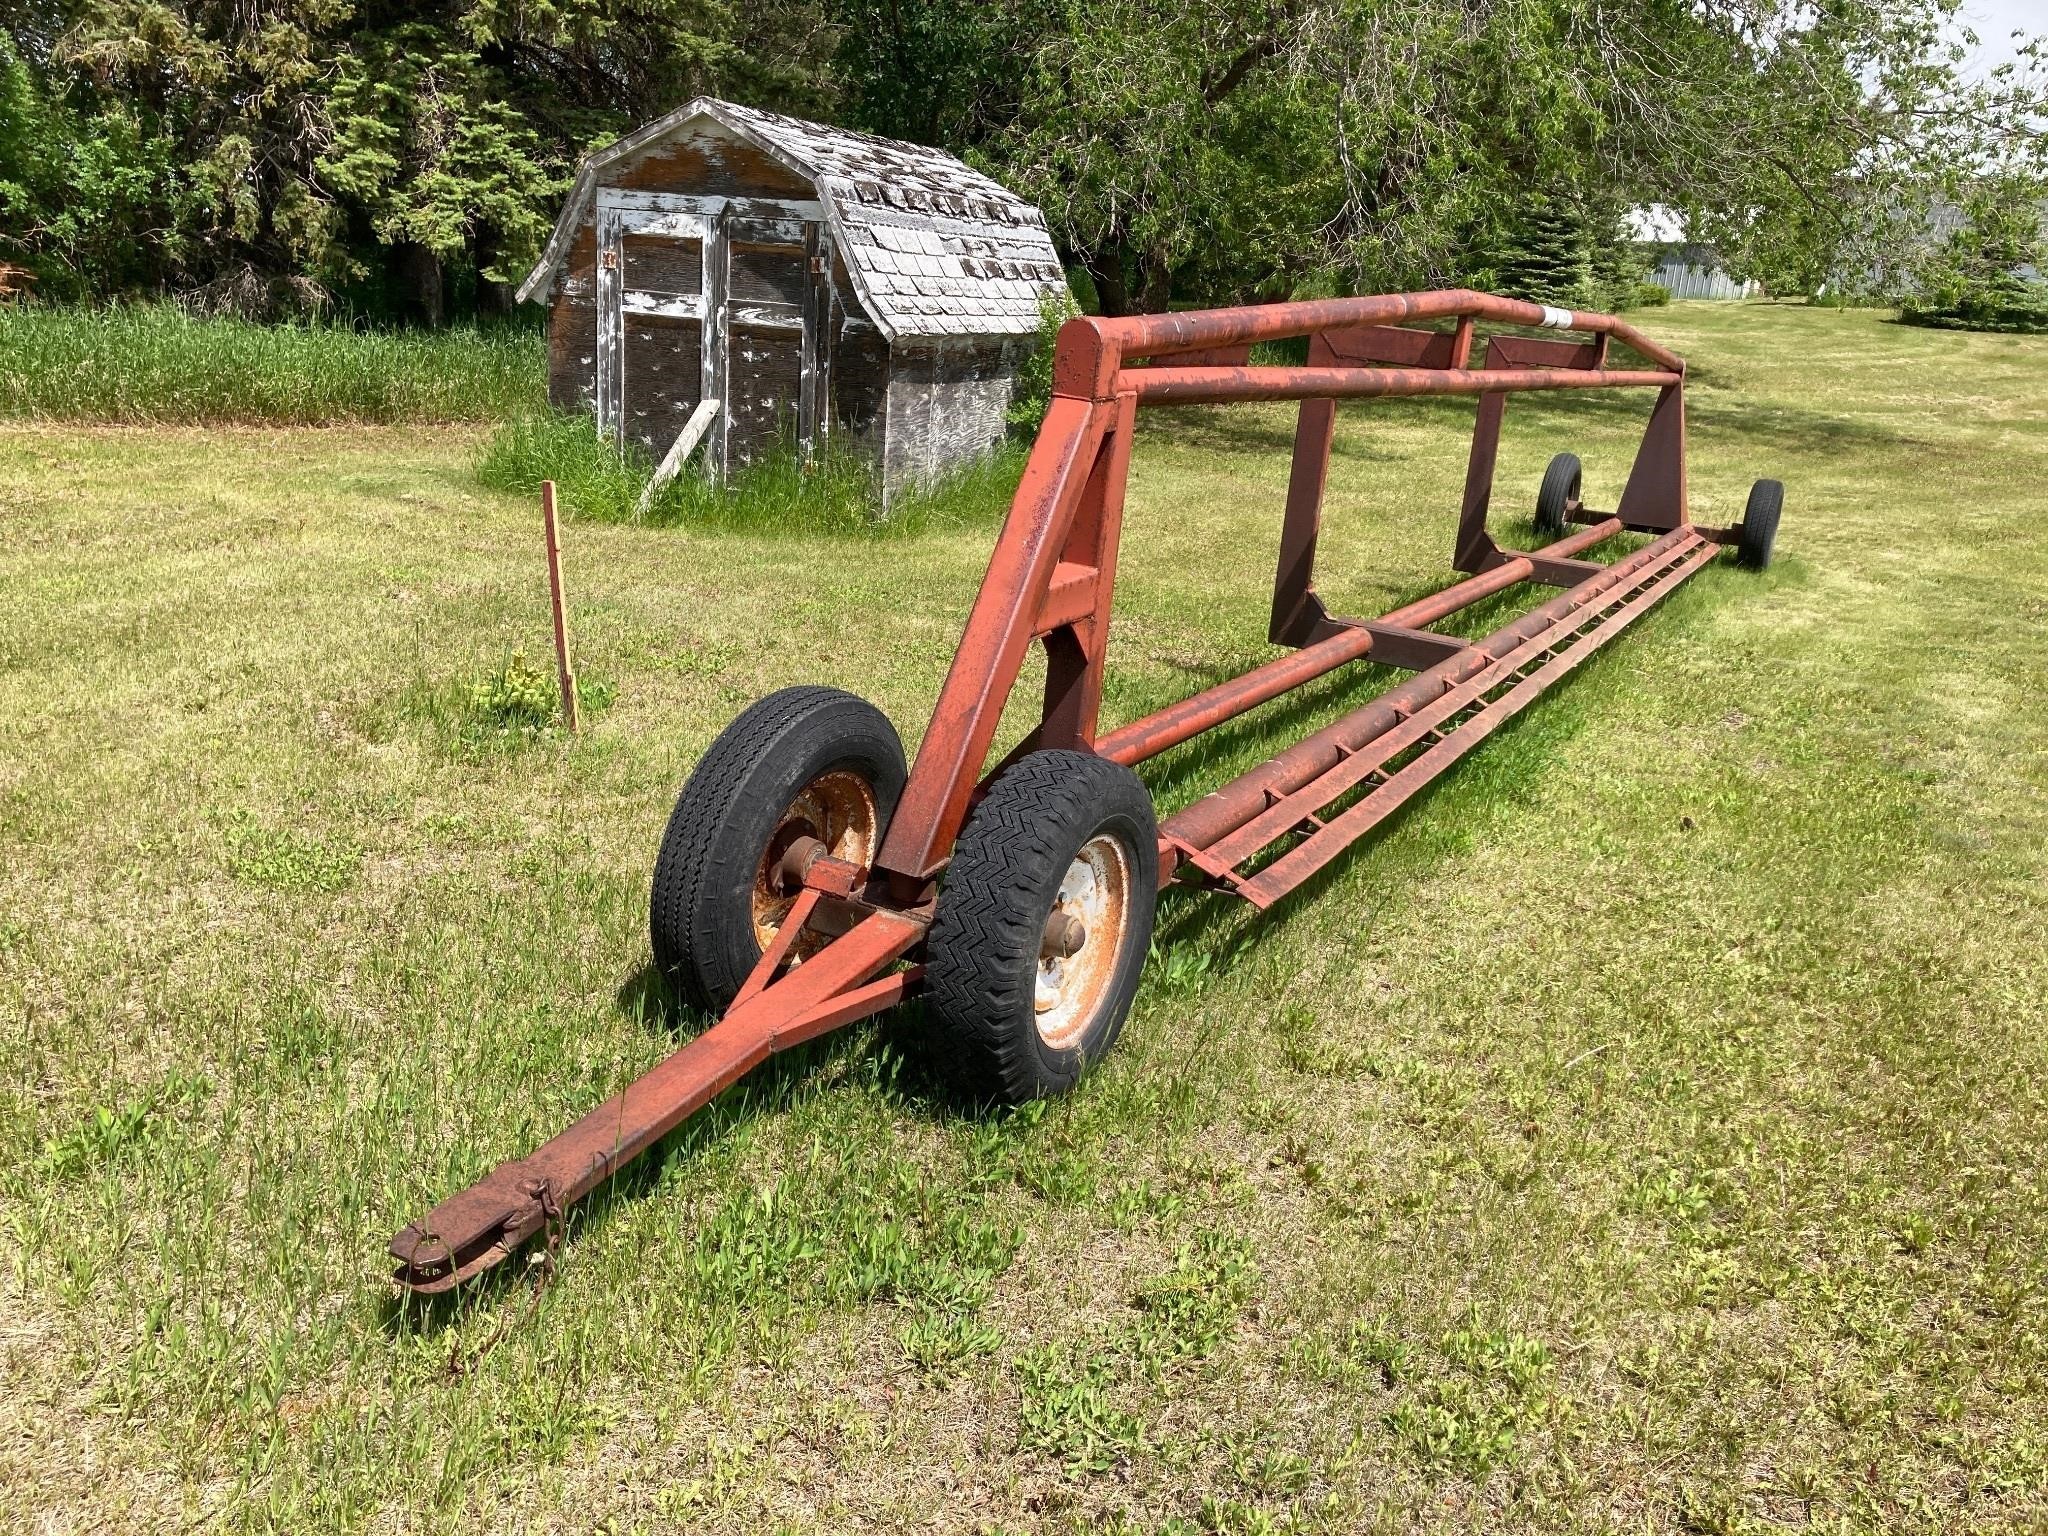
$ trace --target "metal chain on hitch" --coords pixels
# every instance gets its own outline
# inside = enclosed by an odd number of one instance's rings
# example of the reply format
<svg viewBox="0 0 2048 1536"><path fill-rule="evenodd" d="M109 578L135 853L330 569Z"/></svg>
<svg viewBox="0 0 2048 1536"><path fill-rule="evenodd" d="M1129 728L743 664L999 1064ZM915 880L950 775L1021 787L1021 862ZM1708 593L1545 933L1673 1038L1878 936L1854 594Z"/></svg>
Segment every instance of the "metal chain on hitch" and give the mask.
<svg viewBox="0 0 2048 1536"><path fill-rule="evenodd" d="M474 1373L483 1360L517 1326L521 1324L535 1312L542 1296L558 1272L558 1256L566 1224L563 1210L547 1179L534 1179L526 1182L521 1191L540 1204L543 1221L544 1245L528 1259L532 1282L526 1305L515 1314L504 1315L489 1337L464 1359L458 1342L452 1346L447 1369L448 1380L455 1381Z"/></svg>

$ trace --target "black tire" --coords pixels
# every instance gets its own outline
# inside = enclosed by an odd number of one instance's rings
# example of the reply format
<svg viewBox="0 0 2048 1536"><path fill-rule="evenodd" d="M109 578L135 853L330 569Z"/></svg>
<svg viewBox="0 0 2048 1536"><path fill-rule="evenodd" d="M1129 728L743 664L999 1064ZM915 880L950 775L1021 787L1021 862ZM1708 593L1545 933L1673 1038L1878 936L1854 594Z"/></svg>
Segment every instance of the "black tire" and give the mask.
<svg viewBox="0 0 2048 1536"><path fill-rule="evenodd" d="M925 997L932 1041L952 1075L974 1098L1015 1103L1064 1093L1112 1046L1132 1005L1150 944L1158 877L1156 824L1150 796L1130 769L1081 751L1042 751L1026 755L996 779L964 827L947 870L927 942ZM1069 916L1085 910L1105 914L1073 957L1040 959L1056 899ZM1083 962L1089 946L1106 940L1113 946Z"/></svg>
<svg viewBox="0 0 2048 1536"><path fill-rule="evenodd" d="M836 855L870 862L903 788L907 772L900 739L887 717L866 701L837 689L804 685L778 691L752 704L715 739L688 780L667 823L652 878L649 933L656 966L689 1004L710 1013L728 1006L763 952L756 896L787 842L797 835L818 835Z"/></svg>
<svg viewBox="0 0 2048 1536"><path fill-rule="evenodd" d="M1568 527L1570 514L1580 506L1582 490L1582 466L1578 457L1570 453L1560 453L1553 457L1546 469L1538 491L1535 512L1535 528L1538 533L1555 537L1562 536Z"/></svg>
<svg viewBox="0 0 2048 1536"><path fill-rule="evenodd" d="M1759 571L1767 569L1771 561L1782 508L1784 489L1780 481L1761 479L1752 484L1739 532L1737 547L1738 562L1747 568Z"/></svg>

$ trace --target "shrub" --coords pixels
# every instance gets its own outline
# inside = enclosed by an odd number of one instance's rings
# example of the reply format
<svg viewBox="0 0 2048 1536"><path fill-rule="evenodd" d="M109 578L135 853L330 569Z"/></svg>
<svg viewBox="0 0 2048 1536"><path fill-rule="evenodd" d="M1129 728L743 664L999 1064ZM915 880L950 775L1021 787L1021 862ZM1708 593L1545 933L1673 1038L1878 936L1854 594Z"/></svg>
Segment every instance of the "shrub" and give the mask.
<svg viewBox="0 0 2048 1536"><path fill-rule="evenodd" d="M1491 286L1503 295L1576 310L1621 309L1637 301L1646 268L1644 256L1626 228L1621 209L1588 205L1567 195L1530 198L1507 212L1508 222L1495 254Z"/></svg>
<svg viewBox="0 0 2048 1536"><path fill-rule="evenodd" d="M529 664L523 653L515 652L497 670L475 679L469 686L463 710L455 714L457 738L470 747L486 745L494 739L529 741L562 725L560 687L554 671ZM590 673L575 679L579 712L586 721L606 712L617 699L617 686L608 679ZM438 712L430 708L424 712L431 716Z"/></svg>
<svg viewBox="0 0 2048 1536"><path fill-rule="evenodd" d="M1906 323L1935 328L2001 333L2048 334L2048 284L2026 281L2014 272L1958 281L1920 299L1906 301L1900 315Z"/></svg>
<svg viewBox="0 0 2048 1536"><path fill-rule="evenodd" d="M1034 437L1051 399L1053 365L1058 330L1068 320L1081 312L1067 291L1041 299L1039 327L1033 351L1020 370L1006 419L1011 435L1027 441Z"/></svg>
<svg viewBox="0 0 2048 1536"><path fill-rule="evenodd" d="M470 711L475 720L484 727L517 731L543 729L553 723L560 704L560 691L555 678L529 665L522 654L515 653L498 671L477 680L470 688Z"/></svg>
<svg viewBox="0 0 2048 1536"><path fill-rule="evenodd" d="M2022 276L2022 271L2048 263L2048 241L2043 238L2039 187L2028 179L1993 179L1978 185L1966 206L1964 222L1938 247L1915 274L1919 291L1902 305L1901 318L1908 323L1941 328L1999 332L2048 333L2048 283Z"/></svg>

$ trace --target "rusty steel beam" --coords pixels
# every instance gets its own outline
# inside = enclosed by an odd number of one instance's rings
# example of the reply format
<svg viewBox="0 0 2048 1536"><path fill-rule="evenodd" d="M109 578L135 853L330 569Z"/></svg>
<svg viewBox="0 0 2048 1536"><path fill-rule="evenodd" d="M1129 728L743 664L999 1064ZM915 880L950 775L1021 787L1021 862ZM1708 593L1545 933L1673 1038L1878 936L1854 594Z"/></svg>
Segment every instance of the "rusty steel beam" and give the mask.
<svg viewBox="0 0 2048 1536"><path fill-rule="evenodd" d="M1443 291L1306 301L1248 307L1115 318L1083 317L1067 324L1087 328L1120 361L1172 351L1187 351L1283 339L1318 332L1446 319L1472 319L1517 326L1590 332L1621 342L1661 369L1683 372L1683 359L1624 321L1605 314L1566 311L1470 290ZM1063 381L1056 371L1056 387L1091 398L1107 397L1113 390L1073 389L1100 361L1076 355ZM1068 342L1063 330L1062 351Z"/></svg>
<svg viewBox="0 0 2048 1536"><path fill-rule="evenodd" d="M905 788L877 856L877 866L909 885L928 880L944 865L1044 605L1083 492L1094 477L1106 436L1121 413L1113 401L1097 403L1054 397L1021 480Z"/></svg>
<svg viewBox="0 0 2048 1536"><path fill-rule="evenodd" d="M1047 681L1039 721L1018 749L1064 745L1135 763L1357 659L1371 656L1422 670L1401 684L1162 823L1162 868L1185 861L1263 906L1473 744L1449 717L1527 649L1563 648L1521 687L1530 695L1583 658L1564 631L1643 611L1733 535L1692 526L1686 505L1683 361L1618 319L1456 290L1070 322L1059 333L1052 398L902 795L869 871L821 855L807 869L792 918L722 1019L545 1146L497 1168L392 1239L399 1282L417 1292L442 1291L502 1260L769 1055L887 1007L915 992L935 894L1030 645L1046 647ZM1123 508L1137 409L1156 403L1301 399L1270 637L1298 649L1147 718L1097 734ZM1477 394L1480 402L1454 559L1467 578L1370 622L1329 615L1313 588L1315 548L1338 398ZM1534 552L1501 550L1485 529L1503 408L1513 392L1649 386L1661 391L1617 513L1580 515L1585 527ZM1426 753L1369 787L1376 808L1305 817L1314 835L1268 870L1240 878L1209 854L1234 851L1293 816L1316 786L1372 779L1372 764L1338 767L1403 724ZM1427 626L1503 590L1529 581L1566 585L1563 593L1477 642L1436 635ZM1309 336L1308 367L1253 367L1248 360L1256 342ZM1495 335L1472 366L1475 322L1581 331L1590 342ZM1621 531L1665 533L1605 567L1576 558ZM780 970L813 915L824 932L851 923L800 963ZM1609 343L1626 344L1652 367L1609 368ZM1430 745L1436 723L1452 733Z"/></svg>
<svg viewBox="0 0 2048 1536"><path fill-rule="evenodd" d="M1447 719L1474 704L1567 633L1604 614L1637 614L1655 601L1655 583L1667 579L1682 579L1714 552L1703 539L1677 541L1660 558L1646 563L1627 579L1608 585L1585 604L1468 674L1426 704L1404 714L1397 724L1365 741L1347 732L1351 744L1329 769L1286 795L1267 794L1265 806L1252 819L1203 849L1193 862L1209 873L1223 873L1256 854L1311 815L1376 774L1393 757L1441 732ZM1573 647L1573 658L1582 659L1598 646ZM1627 623L1609 624L1602 634L1618 633Z"/></svg>
<svg viewBox="0 0 2048 1536"><path fill-rule="evenodd" d="M1048 693L1041 720L1018 751L1054 741L1090 746L1099 699L1108 613L1077 626L1088 557L1069 550L1079 507L1122 497L1134 407L1169 401L1475 394L1496 405L1508 393L1532 390L1637 386L1682 389L1683 361L1611 316L1569 312L1462 290L1112 319L1080 317L1062 327L1054 359L1054 396L876 864L906 899L926 889L944 867L986 765L989 746L1030 642L1043 635L1048 653ZM1490 345L1485 368L1467 367L1473 320L1584 331L1624 342L1657 365L1656 371L1617 371L1584 366L1605 357L1600 345L1536 343L1521 355L1562 366L1499 367L1503 352ZM1459 366L1406 368L1182 366L1170 354L1214 356L1264 340L1307 335L1317 359L1414 355ZM1297 448L1297 501L1320 500L1321 477L1312 460L1327 457L1327 437L1320 423ZM1373 328L1432 319L1458 322L1446 344L1419 335L1372 334ZM1266 674L1254 691L1284 676L1304 680L1319 672L1295 668ZM1099 577L1089 595L1106 606L1110 582ZM1478 550L1474 570L1492 562L1490 539ZM1053 583L1062 563L1070 567L1056 602ZM1161 359L1161 366L1124 366L1146 356Z"/></svg>
<svg viewBox="0 0 2048 1536"><path fill-rule="evenodd" d="M1187 848L1210 846L1263 810L1270 795L1287 795L1328 770L1346 754L1400 723L1402 719L1606 590L1669 553L1681 540L1697 536L1690 528L1672 532L1608 566L1597 577L1575 587L1475 644L1466 652L1407 681L1170 818L1161 827L1162 836Z"/></svg>
<svg viewBox="0 0 2048 1536"><path fill-rule="evenodd" d="M1661 530L1676 527L1688 521L1685 408L1683 389L1675 385L1661 391L1633 465L1616 513L1628 527Z"/></svg>
<svg viewBox="0 0 2048 1536"><path fill-rule="evenodd" d="M771 1055L898 1000L913 978L874 976L922 940L926 924L910 914L877 910L775 983L728 1011L721 1020L562 1133L526 1157L502 1163L476 1185L444 1201L392 1239L389 1250L401 1284L421 1294L442 1291L501 1261L726 1088Z"/></svg>
<svg viewBox="0 0 2048 1536"><path fill-rule="evenodd" d="M1571 670L1575 669L1713 557L1717 549L1696 535L1683 540L1651 572L1657 583L1611 604L1606 625L1578 644L1546 657L1533 673L1513 683L1494 703L1485 703L1486 685L1501 686L1524 658L1535 659L1551 641L1547 634L1532 638L1471 681L1472 699L1458 705L1477 712L1453 726L1443 708L1373 742L1376 769L1411 744L1427 749L1383 779L1369 795L1316 827L1316 832L1235 886L1236 893L1263 910L1319 871ZM1330 794L1316 784L1266 813L1277 821L1284 815L1299 823L1315 815L1299 801L1313 799L1326 805L1344 793L1337 781L1349 779L1346 789L1367 781L1366 764L1346 762L1340 773L1331 775ZM1257 847L1264 848L1285 826L1262 828ZM1573 621L1567 617L1554 628L1569 631ZM1380 756L1383 742L1393 749Z"/></svg>
<svg viewBox="0 0 2048 1536"><path fill-rule="evenodd" d="M1266 367L1154 367L1121 375L1143 405L1179 404L1266 400L1445 396L1618 387L1676 388L1683 380L1674 372L1558 369L1444 370L1414 368Z"/></svg>
<svg viewBox="0 0 2048 1536"><path fill-rule="evenodd" d="M1096 753L1128 766L1150 758L1371 653L1373 633L1356 622L1339 620L1334 633L1169 707L1110 731L1095 742ZM1529 558L1521 556L1383 615L1378 624L1419 629L1533 577L1534 567ZM1610 517L1532 553L1553 558L1565 558L1598 544L1621 530L1619 521Z"/></svg>

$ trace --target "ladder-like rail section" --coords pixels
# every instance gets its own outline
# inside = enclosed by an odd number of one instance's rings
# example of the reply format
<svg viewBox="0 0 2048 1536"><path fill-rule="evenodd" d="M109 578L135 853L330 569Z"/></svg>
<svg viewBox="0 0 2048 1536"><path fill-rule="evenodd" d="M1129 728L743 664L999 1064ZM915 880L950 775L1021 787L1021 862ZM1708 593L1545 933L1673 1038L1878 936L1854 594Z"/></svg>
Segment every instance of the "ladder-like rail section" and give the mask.
<svg viewBox="0 0 2048 1536"><path fill-rule="evenodd" d="M1370 708L1339 722L1334 765L1289 794L1259 785L1268 806L1244 824L1204 847L1184 842L1170 817L1161 833L1213 887L1235 893L1263 910L1320 870L1553 684L1615 637L1717 554L1716 547L1689 531L1676 537L1628 581L1613 583L1586 603L1461 682L1450 682L1437 698L1356 745L1344 745L1341 732L1349 722L1373 723ZM1356 792L1360 797L1334 815L1330 809ZM1293 844L1266 863L1263 857L1284 841Z"/></svg>

